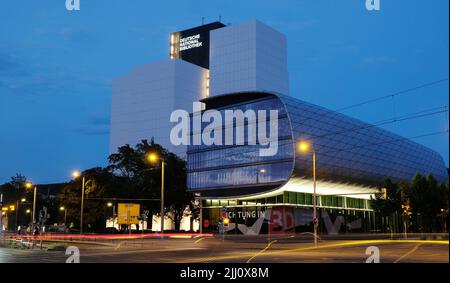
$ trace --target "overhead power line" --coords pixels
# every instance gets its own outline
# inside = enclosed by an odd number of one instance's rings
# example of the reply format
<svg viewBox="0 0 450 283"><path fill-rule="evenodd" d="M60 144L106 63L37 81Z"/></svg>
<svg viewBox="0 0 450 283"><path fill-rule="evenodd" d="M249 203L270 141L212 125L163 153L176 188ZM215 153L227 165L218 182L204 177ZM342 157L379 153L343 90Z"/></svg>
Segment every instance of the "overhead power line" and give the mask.
<svg viewBox="0 0 450 283"><path fill-rule="evenodd" d="M389 98L393 98L399 95L410 93L414 91L435 85L441 83L445 82L449 80L448 78L445 78L419 85L406 89L402 90L386 95L381 96L361 102L355 104L340 108L336 109L333 111L326 109L328 112L322 116L336 115L336 112L340 113L346 110L361 106ZM304 122L299 124L295 126L295 128L301 126L305 122L312 119L313 118L308 118L302 121ZM395 111L394 109L394 117L395 115L396 109Z"/></svg>
<svg viewBox="0 0 450 283"><path fill-rule="evenodd" d="M439 84L445 82L449 80L448 78L438 80L434 81L420 85L414 87L399 91L386 95L375 98L365 101L348 106L336 109L335 111L341 112L346 110L364 105L382 100L389 98L390 98L408 93L424 88Z"/></svg>

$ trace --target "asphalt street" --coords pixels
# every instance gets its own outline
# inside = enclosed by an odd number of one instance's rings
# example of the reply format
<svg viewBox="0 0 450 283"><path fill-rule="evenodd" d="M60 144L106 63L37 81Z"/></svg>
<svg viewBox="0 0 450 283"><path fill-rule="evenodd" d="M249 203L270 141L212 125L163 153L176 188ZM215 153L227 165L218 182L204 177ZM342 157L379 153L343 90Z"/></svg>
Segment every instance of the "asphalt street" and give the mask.
<svg viewBox="0 0 450 283"><path fill-rule="evenodd" d="M246 237L217 237L146 239L119 240L106 242L50 242L44 243L50 250L36 248L32 249L4 247L0 247L0 263L11 262L58 263L64 263L69 256L65 254L67 246L75 246L80 250L80 263L210 263L214 262L235 263L278 263L282 262L299 263L315 262L324 263L364 263L370 256L379 256L380 263L402 263L406 262L429 263L449 263L449 251L448 240L398 239L334 239L320 240L316 248L310 238L292 236L267 238L263 237L250 238Z"/></svg>

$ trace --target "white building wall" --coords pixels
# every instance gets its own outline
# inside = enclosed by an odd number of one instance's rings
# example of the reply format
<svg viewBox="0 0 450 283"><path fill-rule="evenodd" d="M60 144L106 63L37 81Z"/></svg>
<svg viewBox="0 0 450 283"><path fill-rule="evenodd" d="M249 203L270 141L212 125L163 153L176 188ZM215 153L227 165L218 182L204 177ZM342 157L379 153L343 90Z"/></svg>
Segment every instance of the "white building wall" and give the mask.
<svg viewBox="0 0 450 283"><path fill-rule="evenodd" d="M207 92L206 85L206 79L208 75L208 70L178 59L171 60L144 65L134 69L130 75L113 79L112 87L112 98L110 144L110 154L116 152L118 147L128 144L133 147L143 139L149 140L154 137L155 142L184 158L186 146L174 147L170 141L170 132L173 125L170 121L170 116L173 110L182 108L192 113L192 102L206 97Z"/></svg>
<svg viewBox="0 0 450 283"><path fill-rule="evenodd" d="M219 29L211 31L210 46L210 96L234 92L247 91L273 91L285 94L289 94L289 87L287 65L287 55L286 38L283 34L256 20L241 24L232 25Z"/></svg>

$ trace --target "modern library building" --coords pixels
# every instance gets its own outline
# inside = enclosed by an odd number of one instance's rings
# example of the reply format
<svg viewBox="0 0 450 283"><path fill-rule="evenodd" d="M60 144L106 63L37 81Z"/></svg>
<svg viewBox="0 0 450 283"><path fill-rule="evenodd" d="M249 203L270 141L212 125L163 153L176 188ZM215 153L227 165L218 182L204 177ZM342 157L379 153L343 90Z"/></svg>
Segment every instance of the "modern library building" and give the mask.
<svg viewBox="0 0 450 283"><path fill-rule="evenodd" d="M170 34L168 60L136 67L130 74L114 79L111 118L110 153L125 144L133 145L144 139L154 138L156 142L187 160L188 190L202 200L201 226L203 231L217 231L218 225L226 219L225 232L246 234L307 232L312 230L314 202L318 210L317 218L320 231L331 234L346 231L374 231L383 226L371 207L369 200L382 190L387 177L395 182L408 181L417 173L432 174L439 182L448 182L447 168L441 156L432 150L381 128L298 99L300 93L290 93L288 76L286 38L283 34L256 20L245 23L229 25L216 22ZM216 109L219 114L227 110L277 111L277 150L275 155L263 156L258 153L265 145L252 143L220 145L174 145L169 138L174 125L169 120L174 110L182 109L191 112L194 100L203 102L203 112ZM258 128L259 120L245 119L245 126L252 125ZM243 126L233 123L222 125L223 130Z"/></svg>
<svg viewBox="0 0 450 283"><path fill-rule="evenodd" d="M431 174L440 182L448 182L447 170L441 156L433 150L375 126L327 109L281 94L266 92L243 92L211 97L203 100L206 111L215 110L222 112L229 109L246 111L251 110L278 110L278 152L272 156L260 156L259 151L262 145L256 144L211 146L201 145L188 146L188 186L190 191L197 193L203 198L203 222L215 228L220 218L227 217L231 221L225 229L248 234L269 233L285 233L311 230L314 197L313 169L316 176L316 201L318 212L319 229L327 233L336 233L344 231L374 231L384 220L376 217L370 205L370 199L382 190L387 178L395 182L410 181L417 172L426 175ZM260 120L245 119L245 126L253 125L257 130ZM222 132L227 128L241 127L234 121L229 124L224 124Z"/></svg>

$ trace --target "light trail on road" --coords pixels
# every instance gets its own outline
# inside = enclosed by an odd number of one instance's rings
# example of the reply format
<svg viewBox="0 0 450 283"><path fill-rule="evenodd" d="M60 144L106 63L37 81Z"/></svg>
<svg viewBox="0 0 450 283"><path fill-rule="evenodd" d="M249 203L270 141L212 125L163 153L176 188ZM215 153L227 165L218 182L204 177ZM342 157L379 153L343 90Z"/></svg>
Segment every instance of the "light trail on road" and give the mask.
<svg viewBox="0 0 450 283"><path fill-rule="evenodd" d="M449 245L449 241L439 240L359 240L355 241L349 241L332 244L330 244L314 247L316 246L310 246L306 247L289 249L277 251L271 251L263 253L265 256L278 255L304 251L313 251L326 249L339 247L354 246L364 245L385 244L420 244L443 245ZM244 253L237 255L232 255L213 257L203 258L199 258L182 261L179 262L181 263L208 262L212 261L233 260L238 259L242 259L253 256L255 253Z"/></svg>

